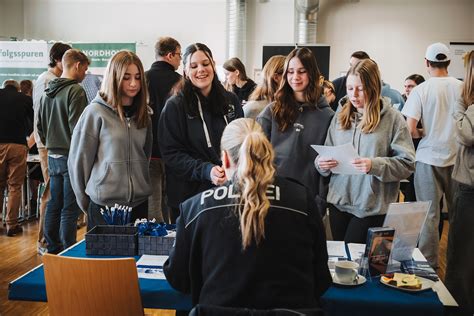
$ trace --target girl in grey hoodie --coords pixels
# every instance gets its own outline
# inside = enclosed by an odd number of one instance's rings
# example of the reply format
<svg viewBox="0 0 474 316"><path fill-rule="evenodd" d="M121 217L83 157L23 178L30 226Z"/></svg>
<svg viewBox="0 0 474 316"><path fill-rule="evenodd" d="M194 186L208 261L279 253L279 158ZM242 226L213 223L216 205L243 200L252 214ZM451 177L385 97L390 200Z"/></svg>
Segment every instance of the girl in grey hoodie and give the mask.
<svg viewBox="0 0 474 316"><path fill-rule="evenodd" d="M352 66L348 73L347 80L347 97L341 100L339 108L330 125L324 145L333 146L351 143L360 157L351 162L354 168L364 174L351 175L331 173L331 169L337 166L338 162L330 157L317 156L314 163L320 174L324 176L331 176L327 201L329 205L330 224L334 239L357 243L365 243L368 228L382 226L389 203L396 202L399 194L399 181L406 178L414 171L415 152L412 141L405 121L400 113L392 108L389 99L381 97L381 83L380 74L376 63L369 59L365 59Z"/></svg>
<svg viewBox="0 0 474 316"><path fill-rule="evenodd" d="M100 91L96 97L82 114L73 132L68 163L71 183L80 208L88 214L88 230L99 224L106 224L99 209L117 204L133 207L131 218L132 222L137 218L146 218L148 206L147 201L151 191L148 167L152 144L152 127L146 103L147 91L143 67L141 62L135 53L128 51L119 51L109 61Z"/></svg>

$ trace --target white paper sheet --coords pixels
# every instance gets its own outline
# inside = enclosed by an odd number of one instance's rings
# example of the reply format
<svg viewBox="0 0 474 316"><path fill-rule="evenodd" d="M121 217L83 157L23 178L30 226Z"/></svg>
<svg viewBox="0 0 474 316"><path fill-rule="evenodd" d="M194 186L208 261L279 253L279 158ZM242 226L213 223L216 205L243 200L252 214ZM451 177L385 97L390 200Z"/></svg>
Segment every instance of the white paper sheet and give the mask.
<svg viewBox="0 0 474 316"><path fill-rule="evenodd" d="M330 169L332 173L341 174L363 174L363 172L359 171L353 167L350 161L360 156L357 153L352 144L348 143L347 144L335 146L311 145L311 146L320 156L324 157L331 158L338 161L338 165L334 168Z"/></svg>
<svg viewBox="0 0 474 316"><path fill-rule="evenodd" d="M328 239L327 244L328 253L329 257L338 257L347 258L346 250L344 241L329 241Z"/></svg>
<svg viewBox="0 0 474 316"><path fill-rule="evenodd" d="M335 268L335 263L339 261L340 260L345 260L347 259L347 255L344 241L329 241L328 239L327 243L328 255L328 267L331 271L332 273Z"/></svg>
<svg viewBox="0 0 474 316"><path fill-rule="evenodd" d="M360 259L364 254L366 246L365 244L351 243L347 244L348 248L351 258L352 261L359 261Z"/></svg>
<svg viewBox="0 0 474 316"><path fill-rule="evenodd" d="M154 279L166 279L166 278L163 272L163 265L169 256L155 255L142 255L140 259L136 262L138 275L139 278Z"/></svg>

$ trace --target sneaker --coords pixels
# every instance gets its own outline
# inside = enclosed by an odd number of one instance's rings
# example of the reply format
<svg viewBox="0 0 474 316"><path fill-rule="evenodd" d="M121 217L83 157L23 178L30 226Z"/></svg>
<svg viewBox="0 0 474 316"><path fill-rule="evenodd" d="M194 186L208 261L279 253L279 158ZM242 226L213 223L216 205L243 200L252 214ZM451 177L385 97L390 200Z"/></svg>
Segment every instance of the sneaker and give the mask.
<svg viewBox="0 0 474 316"><path fill-rule="evenodd" d="M23 232L23 230L21 226L20 225L16 225L16 226L10 229L7 229L7 236L10 237L14 236L19 233Z"/></svg>
<svg viewBox="0 0 474 316"><path fill-rule="evenodd" d="M42 256L43 255L48 252L46 247L44 247L40 245L38 245L37 250L38 254Z"/></svg>

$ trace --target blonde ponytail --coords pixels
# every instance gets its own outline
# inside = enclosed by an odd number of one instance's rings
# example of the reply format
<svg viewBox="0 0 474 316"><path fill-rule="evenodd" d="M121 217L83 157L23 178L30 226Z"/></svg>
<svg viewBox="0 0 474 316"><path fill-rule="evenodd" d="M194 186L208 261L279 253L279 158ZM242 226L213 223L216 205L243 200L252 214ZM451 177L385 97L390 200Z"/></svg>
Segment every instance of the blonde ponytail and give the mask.
<svg viewBox="0 0 474 316"><path fill-rule="evenodd" d="M252 119L244 118L235 120L228 125L224 131L221 142L221 148L229 153L230 158L236 166L236 171L233 178L240 189L240 205L239 212L242 237L242 245L244 250L251 245L252 241L255 241L257 245L261 242L265 235L264 221L270 207L270 203L266 193L268 186L273 182L275 171L273 164L274 154L272 147L270 143L264 134L259 124Z"/></svg>

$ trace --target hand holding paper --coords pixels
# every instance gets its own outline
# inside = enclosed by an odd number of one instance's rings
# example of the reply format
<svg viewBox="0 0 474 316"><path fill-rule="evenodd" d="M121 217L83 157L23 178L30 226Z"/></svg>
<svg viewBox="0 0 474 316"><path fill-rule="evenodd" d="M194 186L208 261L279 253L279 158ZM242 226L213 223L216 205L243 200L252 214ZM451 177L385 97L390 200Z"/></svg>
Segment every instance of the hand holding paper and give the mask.
<svg viewBox="0 0 474 316"><path fill-rule="evenodd" d="M323 170L323 166L331 170L331 172L339 174L361 174L366 173L362 171L357 169L351 162L359 159L358 155L353 146L349 143L343 145L335 146L311 145L314 150L319 153L320 157L318 163Z"/></svg>

